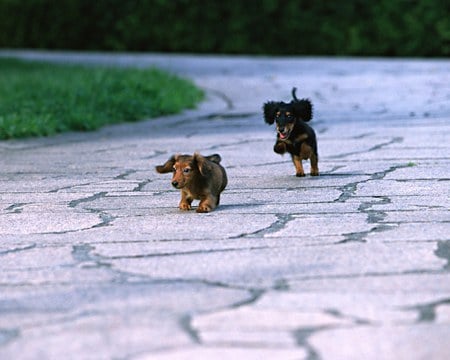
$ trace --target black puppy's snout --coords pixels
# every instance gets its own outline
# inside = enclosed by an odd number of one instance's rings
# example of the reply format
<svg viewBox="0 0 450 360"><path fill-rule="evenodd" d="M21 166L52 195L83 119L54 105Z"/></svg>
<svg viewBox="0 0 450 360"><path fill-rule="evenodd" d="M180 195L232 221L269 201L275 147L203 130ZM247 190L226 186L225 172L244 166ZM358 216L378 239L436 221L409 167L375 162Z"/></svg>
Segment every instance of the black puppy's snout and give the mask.
<svg viewBox="0 0 450 360"><path fill-rule="evenodd" d="M172 181L172 185L176 188L177 188L179 183L176 181Z"/></svg>

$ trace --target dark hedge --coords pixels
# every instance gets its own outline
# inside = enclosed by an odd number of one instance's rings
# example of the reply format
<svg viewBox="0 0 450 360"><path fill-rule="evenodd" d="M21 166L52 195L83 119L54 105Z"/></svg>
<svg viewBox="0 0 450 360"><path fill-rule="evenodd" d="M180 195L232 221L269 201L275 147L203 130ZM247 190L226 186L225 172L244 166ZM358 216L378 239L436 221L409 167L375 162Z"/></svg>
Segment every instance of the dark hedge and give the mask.
<svg viewBox="0 0 450 360"><path fill-rule="evenodd" d="M220 1L208 0L37 0L0 0L0 47L88 50L139 51L250 54L409 56L425 56L442 57L450 55L450 2L446 0L343 0L339 1L327 0L251 0L247 1L237 0Z"/></svg>

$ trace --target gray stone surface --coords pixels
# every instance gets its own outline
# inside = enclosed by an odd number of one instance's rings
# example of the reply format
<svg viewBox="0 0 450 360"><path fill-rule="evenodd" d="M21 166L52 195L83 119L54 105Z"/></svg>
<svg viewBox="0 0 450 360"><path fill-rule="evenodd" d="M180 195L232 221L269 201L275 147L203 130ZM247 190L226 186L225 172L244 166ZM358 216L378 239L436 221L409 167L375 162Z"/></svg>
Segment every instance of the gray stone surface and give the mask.
<svg viewBox="0 0 450 360"><path fill-rule="evenodd" d="M63 62L101 63L117 66L159 66L190 78L207 91L208 98L198 109L169 117L109 127L93 133L71 133L50 138L0 141L0 359L324 359L450 359L450 139L450 62L446 60L287 58L54 53L2 50L0 55ZM320 177L296 178L290 159L273 153L274 129L262 123L261 106L268 99L289 100L292 86L298 86L298 95L313 100L316 115L311 123L318 135ZM153 168L176 152L220 153L230 178L219 208L211 214L178 211L179 193L170 187L170 175L158 175Z"/></svg>

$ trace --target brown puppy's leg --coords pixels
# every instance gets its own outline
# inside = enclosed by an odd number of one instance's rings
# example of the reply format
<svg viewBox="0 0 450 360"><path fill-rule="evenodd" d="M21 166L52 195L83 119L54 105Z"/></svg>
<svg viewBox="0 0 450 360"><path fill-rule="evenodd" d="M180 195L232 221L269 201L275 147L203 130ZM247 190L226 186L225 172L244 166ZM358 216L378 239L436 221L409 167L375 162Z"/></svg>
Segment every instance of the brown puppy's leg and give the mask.
<svg viewBox="0 0 450 360"><path fill-rule="evenodd" d="M301 177L305 176L301 157L293 154L292 159L296 169L296 175L297 177Z"/></svg>
<svg viewBox="0 0 450 360"><path fill-rule="evenodd" d="M190 210L191 208L191 204L193 200L185 191L181 191L181 200L179 204L179 208L182 210Z"/></svg>
<svg viewBox="0 0 450 360"><path fill-rule="evenodd" d="M201 198L198 208L197 208L196 212L201 213L206 213L211 211L215 209L217 202L217 198L210 194L211 195L205 195L207 196Z"/></svg>
<svg viewBox="0 0 450 360"><path fill-rule="evenodd" d="M317 156L313 153L311 155L310 161L311 165L311 169L310 174L312 176L317 176L319 175L318 162Z"/></svg>

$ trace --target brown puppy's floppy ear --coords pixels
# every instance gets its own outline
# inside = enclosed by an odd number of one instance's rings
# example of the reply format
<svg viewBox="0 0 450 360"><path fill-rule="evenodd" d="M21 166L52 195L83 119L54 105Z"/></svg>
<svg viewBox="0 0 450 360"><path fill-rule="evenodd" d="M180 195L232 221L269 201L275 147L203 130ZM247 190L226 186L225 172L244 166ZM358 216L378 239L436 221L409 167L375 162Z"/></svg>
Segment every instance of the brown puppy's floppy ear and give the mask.
<svg viewBox="0 0 450 360"><path fill-rule="evenodd" d="M218 164L219 164L221 160L221 156L218 154L211 154L213 155L206 156L204 157L210 161L214 162Z"/></svg>
<svg viewBox="0 0 450 360"><path fill-rule="evenodd" d="M208 159L196 152L193 157L194 159L194 165L195 163L199 171L202 176L207 176L212 170L211 164L209 163Z"/></svg>
<svg viewBox="0 0 450 360"><path fill-rule="evenodd" d="M159 173L166 173L173 172L173 167L176 161L176 156L174 155L167 161L163 165L159 165L155 167L156 171Z"/></svg>
<svg viewBox="0 0 450 360"><path fill-rule="evenodd" d="M300 100L292 100L291 104L293 108L294 115L298 118L306 122L308 122L312 117L312 103L307 99L302 99Z"/></svg>
<svg viewBox="0 0 450 360"><path fill-rule="evenodd" d="M263 106L264 119L267 124L271 125L274 123L277 110L280 104L280 102L268 101L270 102L266 102Z"/></svg>

